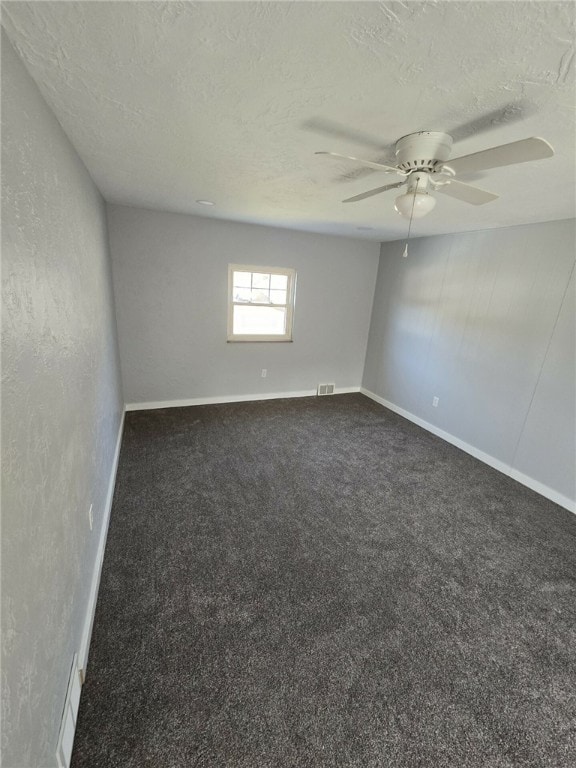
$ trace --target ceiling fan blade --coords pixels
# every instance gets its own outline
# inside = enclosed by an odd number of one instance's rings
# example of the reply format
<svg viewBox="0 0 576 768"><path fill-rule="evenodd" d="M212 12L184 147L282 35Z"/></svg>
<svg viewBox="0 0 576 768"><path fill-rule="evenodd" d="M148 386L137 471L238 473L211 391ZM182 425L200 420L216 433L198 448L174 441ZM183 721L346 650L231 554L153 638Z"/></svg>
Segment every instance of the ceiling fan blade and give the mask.
<svg viewBox="0 0 576 768"><path fill-rule="evenodd" d="M377 188L368 191L346 199L341 202L346 203L356 202L369 197L379 194L388 190L394 189L398 188L402 186L407 182L402 181L397 183L387 185Z"/></svg>
<svg viewBox="0 0 576 768"><path fill-rule="evenodd" d="M359 168L355 168L339 175L336 180L339 182L351 182L371 175L377 172L374 168L361 167ZM389 165L394 161L389 160L388 156L384 156L373 161L378 164Z"/></svg>
<svg viewBox="0 0 576 768"><path fill-rule="evenodd" d="M489 192L477 187L458 181L454 179L450 179L448 183L436 187L436 191L473 205L482 205L492 201L498 199L499 195Z"/></svg>
<svg viewBox="0 0 576 768"><path fill-rule="evenodd" d="M550 144L541 138L534 137L502 145L461 157L449 160L443 164L448 166L458 174L479 171L547 158L553 156L554 151Z"/></svg>
<svg viewBox="0 0 576 768"><path fill-rule="evenodd" d="M327 155L356 162L364 166L389 173L396 173L404 175L398 168L382 164L369 161L352 156L343 155L338 153L324 151L314 152L318 155Z"/></svg>

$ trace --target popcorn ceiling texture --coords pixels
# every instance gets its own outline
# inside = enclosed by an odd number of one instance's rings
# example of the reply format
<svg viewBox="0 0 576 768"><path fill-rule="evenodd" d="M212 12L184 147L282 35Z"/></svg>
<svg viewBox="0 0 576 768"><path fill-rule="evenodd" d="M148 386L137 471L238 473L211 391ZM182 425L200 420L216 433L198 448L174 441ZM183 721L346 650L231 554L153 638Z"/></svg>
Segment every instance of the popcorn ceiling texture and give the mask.
<svg viewBox="0 0 576 768"><path fill-rule="evenodd" d="M4 768L47 768L54 766L58 732L73 655L78 651L122 410L104 204L89 175L3 33L2 40L2 293L3 304L2 389L2 764ZM93 503L94 529L90 533L87 510Z"/></svg>
<svg viewBox="0 0 576 768"><path fill-rule="evenodd" d="M407 226L393 210L393 193L343 207L341 199L383 184L380 174L356 177L354 164L313 156L317 149L378 158L398 137L419 130L442 130L460 137L454 156L539 134L557 150L554 158L511 168L495 169L470 180L501 195L500 200L480 208L441 196L434 213L415 225L414 235L428 235L569 218L574 215L574 50L576 5L566 2L167 2L57 2L5 3L3 21L15 45L106 199L115 203L382 240L405 236ZM379 149L304 127L317 117L372 136ZM197 198L213 199L218 205L208 211L195 205ZM356 226L373 226L373 231L357 232ZM351 176L346 184L336 182L343 174ZM473 132L459 130L472 122Z"/></svg>

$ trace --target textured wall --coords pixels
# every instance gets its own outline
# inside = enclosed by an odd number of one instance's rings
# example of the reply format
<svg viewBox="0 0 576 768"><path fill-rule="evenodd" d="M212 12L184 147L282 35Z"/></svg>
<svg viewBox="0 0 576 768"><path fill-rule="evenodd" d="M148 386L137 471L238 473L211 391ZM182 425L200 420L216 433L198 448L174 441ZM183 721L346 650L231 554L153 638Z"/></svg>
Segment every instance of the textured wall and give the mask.
<svg viewBox="0 0 576 768"><path fill-rule="evenodd" d="M86 170L2 32L2 282L3 314L2 360L3 374L2 409L2 765L6 768L43 768L54 765L59 725L73 653L78 650L122 410L104 204ZM94 504L94 530L89 529L88 508Z"/></svg>
<svg viewBox="0 0 576 768"><path fill-rule="evenodd" d="M108 212L125 401L131 403L206 397L311 390L321 381L334 381L338 387L360 386L380 247L373 243L207 219L197 217L116 206L110 206ZM295 267L298 273L293 343L227 343L227 267L231 263ZM261 379L261 368L268 369L268 378Z"/></svg>
<svg viewBox="0 0 576 768"><path fill-rule="evenodd" d="M576 389L575 376L574 263L575 221L568 220L503 229L413 240L408 259L401 258L403 243L383 243L363 383L367 389L520 471L572 500L575 496L574 469L576 465L574 434ZM437 408L431 407L434 395L441 399Z"/></svg>

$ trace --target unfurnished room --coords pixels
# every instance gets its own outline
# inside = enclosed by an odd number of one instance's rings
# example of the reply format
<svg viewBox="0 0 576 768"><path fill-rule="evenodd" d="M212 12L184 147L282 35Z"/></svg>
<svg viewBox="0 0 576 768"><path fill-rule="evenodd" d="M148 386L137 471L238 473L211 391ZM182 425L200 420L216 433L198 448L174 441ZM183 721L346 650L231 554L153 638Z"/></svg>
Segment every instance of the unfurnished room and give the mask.
<svg viewBox="0 0 576 768"><path fill-rule="evenodd" d="M2 768L569 768L576 765L576 8L574 2L472 0L67 2L1 1L2 285L1 764Z"/></svg>

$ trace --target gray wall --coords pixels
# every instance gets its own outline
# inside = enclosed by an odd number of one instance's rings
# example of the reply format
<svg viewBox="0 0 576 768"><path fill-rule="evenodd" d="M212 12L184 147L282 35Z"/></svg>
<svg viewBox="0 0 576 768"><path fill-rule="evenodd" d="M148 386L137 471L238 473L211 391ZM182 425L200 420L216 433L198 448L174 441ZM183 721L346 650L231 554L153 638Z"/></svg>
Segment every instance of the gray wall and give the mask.
<svg viewBox="0 0 576 768"><path fill-rule="evenodd" d="M408 259L402 258L403 242L382 245L363 383L365 388L573 500L575 496L575 366L574 267L575 221L568 220L502 229L412 240ZM438 408L431 407L434 395L440 397Z"/></svg>
<svg viewBox="0 0 576 768"><path fill-rule="evenodd" d="M58 733L73 653L78 651L122 411L104 203L78 157L2 31L2 295L3 301L2 482L2 764L7 768L39 768L54 765ZM94 530L89 530L88 507L94 503Z"/></svg>
<svg viewBox="0 0 576 768"><path fill-rule="evenodd" d="M374 243L119 206L110 206L108 212L125 401L129 403L314 390L318 382L335 382L337 387L360 387L380 248ZM295 267L298 273L293 343L227 343L227 268L229 263ZM261 378L262 367L268 370L268 378Z"/></svg>

